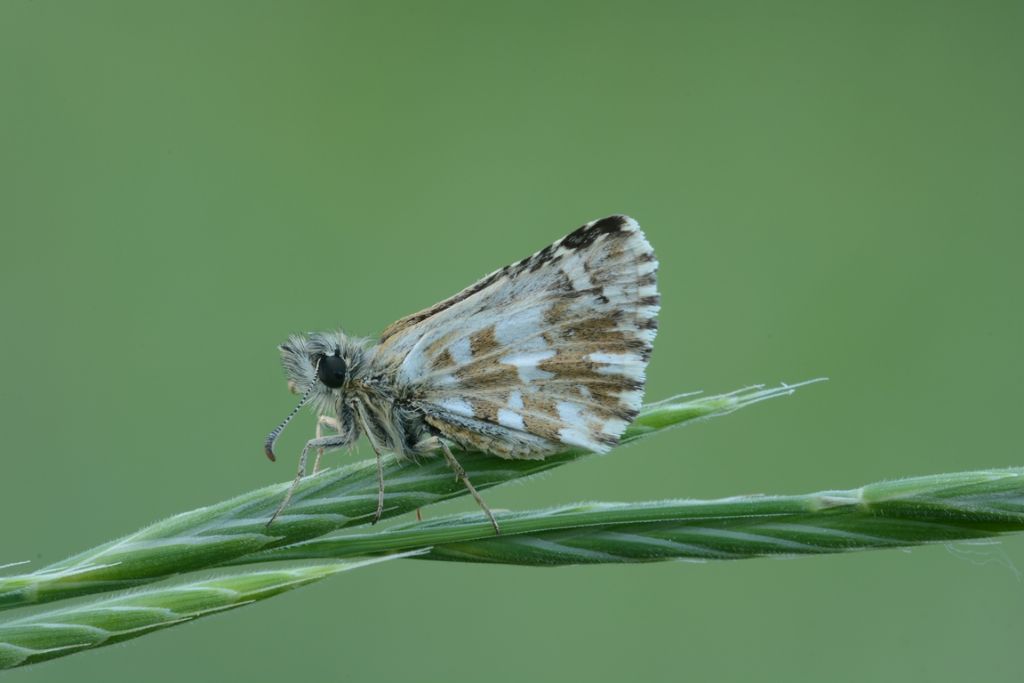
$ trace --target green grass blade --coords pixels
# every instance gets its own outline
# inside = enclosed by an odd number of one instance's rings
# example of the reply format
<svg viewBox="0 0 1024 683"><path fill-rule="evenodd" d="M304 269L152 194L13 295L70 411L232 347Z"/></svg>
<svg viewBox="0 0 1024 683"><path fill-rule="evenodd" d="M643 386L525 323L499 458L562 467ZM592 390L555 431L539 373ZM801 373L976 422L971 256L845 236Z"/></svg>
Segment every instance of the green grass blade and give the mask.
<svg viewBox="0 0 1024 683"><path fill-rule="evenodd" d="M750 496L711 501L668 501L632 504L597 503L502 515L503 535L496 537L481 514L450 516L376 532L317 539L251 556L246 561L332 558L333 562L285 569L250 571L155 588L34 615L0 625L0 668L14 667L110 644L269 597L364 563L346 564L336 559L360 555L382 555L381 559L408 557L451 561L500 563L531 566L662 561L672 559L710 560L831 553L983 538L1024 530L1024 468L929 476L878 483L851 490L833 490L798 496Z"/></svg>
<svg viewBox="0 0 1024 683"><path fill-rule="evenodd" d="M387 559L397 559L406 555L395 555L361 562L338 562L271 570L247 571L141 591L95 601L65 609L50 611L0 624L0 669L14 668L120 642L203 617L250 604L322 579L337 573Z"/></svg>
<svg viewBox="0 0 1024 683"><path fill-rule="evenodd" d="M375 509L377 485L373 460L325 471L302 482L288 508L269 529L265 525L289 484L276 484L217 504L183 513L34 572L0 578L0 610L141 585L173 575L223 564L256 552L317 537L336 530L367 524ZM725 414L760 401L791 394L797 386L768 387L758 386L723 395L706 397L682 396L645 407L623 438L628 442L676 425ZM384 465L387 490L385 517L390 517L467 493L439 457L419 464L397 462L393 456L386 456ZM458 456L479 490L566 464L587 454L576 450L537 461L513 461L472 453Z"/></svg>
<svg viewBox="0 0 1024 683"><path fill-rule="evenodd" d="M928 543L987 538L1004 533L1024 531L1024 468L920 477L873 484L858 489L789 496L750 496L711 501L668 501L628 504L596 503L500 515L502 535L496 537L482 514L455 515L370 533L321 538L251 556L246 561L340 558L385 553L432 546L421 558L536 566L599 563L647 562L674 559L739 559L778 555L800 555L912 546Z"/></svg>

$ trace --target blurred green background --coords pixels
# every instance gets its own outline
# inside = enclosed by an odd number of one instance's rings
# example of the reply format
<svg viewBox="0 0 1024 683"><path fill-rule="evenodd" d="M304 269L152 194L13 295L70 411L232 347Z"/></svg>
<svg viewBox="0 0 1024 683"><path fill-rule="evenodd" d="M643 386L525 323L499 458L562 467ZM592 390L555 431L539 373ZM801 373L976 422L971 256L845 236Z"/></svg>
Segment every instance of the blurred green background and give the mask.
<svg viewBox="0 0 1024 683"><path fill-rule="evenodd" d="M663 309L647 396L830 376L827 384L487 494L492 506L521 509L572 501L805 492L909 475L1021 464L1024 177L1024 6L1019 2L632 2L614 3L70 2L3 0L0 7L0 284L3 295L0 409L5 444L0 485L1 563L30 558L37 567L160 518L291 476L298 449L314 427L308 414L283 437L276 466L261 455L261 438L292 408L274 346L291 332L335 328L366 335L553 241L586 220L621 211L638 218L660 256ZM358 680L960 680L1019 681L1024 540L999 545L942 547L781 561L539 569L400 562L354 572L274 600L112 648L30 668L18 680ZM464 499L427 514L474 508Z"/></svg>

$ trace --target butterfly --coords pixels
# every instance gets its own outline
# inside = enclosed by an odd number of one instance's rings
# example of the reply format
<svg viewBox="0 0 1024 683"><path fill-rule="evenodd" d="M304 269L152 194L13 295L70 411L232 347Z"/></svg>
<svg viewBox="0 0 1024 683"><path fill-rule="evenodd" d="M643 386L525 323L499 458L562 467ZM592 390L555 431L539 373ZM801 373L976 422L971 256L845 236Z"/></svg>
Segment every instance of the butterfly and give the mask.
<svg viewBox="0 0 1024 683"><path fill-rule="evenodd" d="M627 216L617 215L589 222L531 256L495 271L450 298L392 323L375 343L337 331L292 336L278 347L290 389L302 397L297 407L265 438L265 455L275 461L275 444L282 431L303 406L310 405L318 415L316 436L303 447L295 480L268 525L282 512L305 473L308 453L317 449L315 473L324 450L350 446L364 433L377 458L378 486L376 522L383 512L385 489L381 456L386 450L411 459L440 453L498 530L498 523L452 452L452 446L506 458L541 458L574 447L603 453L614 446L641 406L660 304L656 278L658 262L638 223Z"/></svg>

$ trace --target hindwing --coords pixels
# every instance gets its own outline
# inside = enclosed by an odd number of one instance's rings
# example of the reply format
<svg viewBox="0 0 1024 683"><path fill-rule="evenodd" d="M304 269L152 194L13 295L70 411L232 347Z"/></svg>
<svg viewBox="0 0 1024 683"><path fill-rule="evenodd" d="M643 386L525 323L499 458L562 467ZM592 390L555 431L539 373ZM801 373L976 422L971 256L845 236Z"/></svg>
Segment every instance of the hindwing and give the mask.
<svg viewBox="0 0 1024 683"><path fill-rule="evenodd" d="M466 446L508 457L541 457L569 446L604 452L613 446L640 409L659 307L654 252L636 222L625 216L611 216L585 225L528 258L501 269L436 305L395 322L383 332L377 351L392 360L397 380L441 434Z"/></svg>

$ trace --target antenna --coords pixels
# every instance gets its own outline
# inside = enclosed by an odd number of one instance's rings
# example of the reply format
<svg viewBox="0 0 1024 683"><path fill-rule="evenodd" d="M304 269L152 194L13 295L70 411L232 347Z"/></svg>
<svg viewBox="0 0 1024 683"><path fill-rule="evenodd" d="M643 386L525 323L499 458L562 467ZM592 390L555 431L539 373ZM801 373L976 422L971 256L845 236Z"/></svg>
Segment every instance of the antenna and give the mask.
<svg viewBox="0 0 1024 683"><path fill-rule="evenodd" d="M299 403L291 412L266 438L264 447L266 456L272 461L276 461L276 457L274 451L275 444L278 438L285 428L309 399L315 385L314 382L307 390L302 397Z"/></svg>

